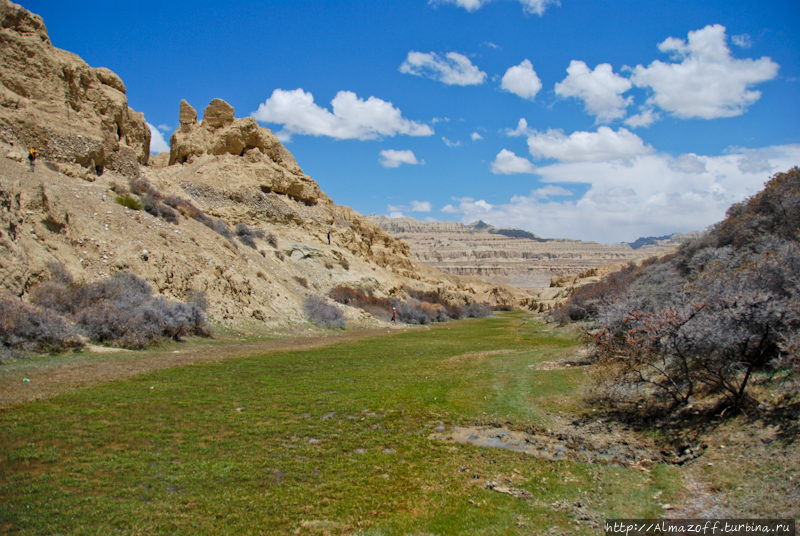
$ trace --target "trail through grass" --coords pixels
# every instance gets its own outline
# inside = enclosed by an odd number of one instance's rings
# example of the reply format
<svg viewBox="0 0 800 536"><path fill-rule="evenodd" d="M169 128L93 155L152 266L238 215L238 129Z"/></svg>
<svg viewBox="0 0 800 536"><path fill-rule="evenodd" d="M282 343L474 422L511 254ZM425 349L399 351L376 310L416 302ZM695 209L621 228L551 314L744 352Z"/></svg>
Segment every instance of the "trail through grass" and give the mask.
<svg viewBox="0 0 800 536"><path fill-rule="evenodd" d="M381 535L432 534L444 535L565 533L594 534L605 517L651 517L660 514L660 504L679 492L678 473L672 467L656 465L648 473L613 465L544 460L517 452L436 441L427 437L442 426L502 423L510 427L551 426L554 418L585 411L576 392L585 376L581 367L539 371L534 365L576 351L578 344L570 332L555 330L516 311L496 318L455 322L432 329L393 334L325 348L268 354L181 367L139 376L0 411L0 534L362 534ZM517 496L487 488L487 481L518 491Z"/></svg>

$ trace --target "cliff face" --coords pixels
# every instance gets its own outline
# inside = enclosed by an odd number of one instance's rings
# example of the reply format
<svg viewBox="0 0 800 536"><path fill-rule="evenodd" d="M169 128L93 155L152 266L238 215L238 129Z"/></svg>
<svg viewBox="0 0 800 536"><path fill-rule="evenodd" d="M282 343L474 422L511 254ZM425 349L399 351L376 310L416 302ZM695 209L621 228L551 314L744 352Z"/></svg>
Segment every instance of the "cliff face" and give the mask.
<svg viewBox="0 0 800 536"><path fill-rule="evenodd" d="M526 298L510 289L481 280L444 274L413 262L408 245L349 207L336 205L303 170L273 134L250 118L236 119L232 107L217 98L207 107L201 124L194 109L184 101L179 108L180 127L171 138L171 153L149 158L149 131L142 115L128 109L124 83L107 69L93 69L75 55L51 47L42 19L5 0L0 0L0 50L4 59L0 92L0 221L0 289L25 298L35 286L50 276L52 263L60 263L80 281L89 282L126 270L147 280L163 296L183 300L201 291L207 297L209 318L238 325L285 326L303 321L302 301L310 294L326 295L335 286L344 285L372 291L377 296L403 296L406 290L435 291L458 303L522 304ZM349 319L367 324L377 322L367 314L344 306ZM28 170L26 147L36 145L40 156L34 172ZM122 199L144 203L146 211L121 205Z"/></svg>
<svg viewBox="0 0 800 536"><path fill-rule="evenodd" d="M36 147L40 156L64 165L64 171L85 178L92 178L110 169L128 176L137 176L139 165L148 163L150 134L142 113L137 113L128 106L125 85L115 73L105 68L92 68L77 56L52 46L44 23L40 17L7 0L0 0L0 51L4 60L0 64L0 139L18 149L18 157L23 159L28 148Z"/></svg>
<svg viewBox="0 0 800 536"><path fill-rule="evenodd" d="M412 259L447 273L482 277L493 282L521 288L538 289L549 287L553 276L581 273L599 266L625 263L657 254L675 246L692 235L678 235L635 250L627 244L603 244L565 239L544 240L534 235L530 238L518 230L498 229L482 222L465 225L453 222L424 222L411 218L390 219L383 216L371 216L372 220L394 236L410 244Z"/></svg>

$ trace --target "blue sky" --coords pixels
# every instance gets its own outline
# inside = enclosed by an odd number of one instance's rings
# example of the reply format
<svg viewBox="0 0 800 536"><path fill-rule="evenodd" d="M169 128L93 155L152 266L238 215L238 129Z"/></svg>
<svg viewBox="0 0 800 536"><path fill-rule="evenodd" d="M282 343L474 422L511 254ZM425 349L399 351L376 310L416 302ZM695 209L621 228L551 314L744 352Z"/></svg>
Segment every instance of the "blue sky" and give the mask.
<svg viewBox="0 0 800 536"><path fill-rule="evenodd" d="M279 2L141 1L112 3L89 0L77 3L32 0L21 4L44 17L54 45L78 54L93 67L109 67L124 79L130 105L167 139L178 123L179 100L187 99L200 113L214 97L233 104L238 118L252 115L281 138L303 168L337 202L362 212L469 223L480 218L495 225L519 227L543 236L612 242L703 229L722 218L728 206L758 191L772 174L800 164L800 3L795 1L754 1L528 0L414 0L371 2L293 1Z"/></svg>

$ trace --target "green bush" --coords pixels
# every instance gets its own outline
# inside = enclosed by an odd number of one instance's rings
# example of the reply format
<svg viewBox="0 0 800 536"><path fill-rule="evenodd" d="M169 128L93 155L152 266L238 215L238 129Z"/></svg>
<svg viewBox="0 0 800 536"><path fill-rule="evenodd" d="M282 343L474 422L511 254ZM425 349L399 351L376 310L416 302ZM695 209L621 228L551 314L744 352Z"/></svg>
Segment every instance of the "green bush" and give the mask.
<svg viewBox="0 0 800 536"><path fill-rule="evenodd" d="M115 198L115 202L130 209L138 211L143 209L142 203L137 199L126 194L127 195L118 196Z"/></svg>

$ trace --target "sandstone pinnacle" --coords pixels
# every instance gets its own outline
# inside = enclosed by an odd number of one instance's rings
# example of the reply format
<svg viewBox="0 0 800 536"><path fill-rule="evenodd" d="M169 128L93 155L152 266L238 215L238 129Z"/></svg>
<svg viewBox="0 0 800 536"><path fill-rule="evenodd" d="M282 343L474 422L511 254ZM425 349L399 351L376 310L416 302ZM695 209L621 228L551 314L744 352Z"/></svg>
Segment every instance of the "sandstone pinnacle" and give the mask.
<svg viewBox="0 0 800 536"><path fill-rule="evenodd" d="M197 113L195 109L185 100L181 100L180 107L179 117L179 121L181 125L192 125L197 123Z"/></svg>

